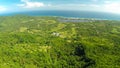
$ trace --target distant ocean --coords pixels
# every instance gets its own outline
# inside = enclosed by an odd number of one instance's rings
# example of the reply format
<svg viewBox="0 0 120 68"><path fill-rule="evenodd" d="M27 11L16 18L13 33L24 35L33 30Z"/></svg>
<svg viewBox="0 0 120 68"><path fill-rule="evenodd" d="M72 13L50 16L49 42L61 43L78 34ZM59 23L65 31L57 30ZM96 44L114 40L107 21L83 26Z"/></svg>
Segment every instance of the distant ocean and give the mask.
<svg viewBox="0 0 120 68"><path fill-rule="evenodd" d="M98 12L84 11L65 11L59 10L61 11L57 10L48 10L50 11L46 10L45 11L41 10L43 11L35 11L21 12L12 13L4 14L0 14L0 16L4 16L15 15L19 14L20 16L20 14L25 15L38 16L56 16L69 17L82 18L91 18L98 19L111 20L120 20L120 13L119 15L110 13Z"/></svg>

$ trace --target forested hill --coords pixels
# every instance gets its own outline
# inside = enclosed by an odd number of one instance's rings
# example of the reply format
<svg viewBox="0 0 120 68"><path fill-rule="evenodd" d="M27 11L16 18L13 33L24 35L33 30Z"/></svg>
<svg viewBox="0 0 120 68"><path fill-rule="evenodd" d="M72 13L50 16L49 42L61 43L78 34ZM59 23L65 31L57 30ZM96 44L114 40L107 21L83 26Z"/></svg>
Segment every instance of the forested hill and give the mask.
<svg viewBox="0 0 120 68"><path fill-rule="evenodd" d="M120 22L118 21L99 20L89 19L83 19L67 18L55 17L29 16L21 15L18 15L14 16L6 16L0 17L0 68L120 68Z"/></svg>

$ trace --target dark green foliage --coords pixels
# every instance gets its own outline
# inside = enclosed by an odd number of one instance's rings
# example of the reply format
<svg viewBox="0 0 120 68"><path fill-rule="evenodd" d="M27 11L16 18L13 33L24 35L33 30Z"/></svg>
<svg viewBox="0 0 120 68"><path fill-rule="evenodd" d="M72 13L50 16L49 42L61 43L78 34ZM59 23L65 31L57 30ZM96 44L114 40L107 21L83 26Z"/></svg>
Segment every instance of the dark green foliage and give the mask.
<svg viewBox="0 0 120 68"><path fill-rule="evenodd" d="M16 15L17 16L12 16L0 17L0 68L120 68L120 22L118 21L96 20L87 20L91 22L66 22L60 21L58 20L63 18L59 17L45 17L35 16L37 17L32 16Z"/></svg>

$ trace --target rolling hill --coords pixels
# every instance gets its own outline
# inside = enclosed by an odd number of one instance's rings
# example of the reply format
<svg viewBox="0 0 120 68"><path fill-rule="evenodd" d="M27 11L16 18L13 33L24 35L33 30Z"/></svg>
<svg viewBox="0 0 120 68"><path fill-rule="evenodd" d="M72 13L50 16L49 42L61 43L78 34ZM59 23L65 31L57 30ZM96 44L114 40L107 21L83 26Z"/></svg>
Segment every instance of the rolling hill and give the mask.
<svg viewBox="0 0 120 68"><path fill-rule="evenodd" d="M17 15L15 16L1 16L0 19L0 67L3 68L119 68L120 66L120 21L99 20L89 19L77 19L67 18L57 17L37 16L33 16Z"/></svg>

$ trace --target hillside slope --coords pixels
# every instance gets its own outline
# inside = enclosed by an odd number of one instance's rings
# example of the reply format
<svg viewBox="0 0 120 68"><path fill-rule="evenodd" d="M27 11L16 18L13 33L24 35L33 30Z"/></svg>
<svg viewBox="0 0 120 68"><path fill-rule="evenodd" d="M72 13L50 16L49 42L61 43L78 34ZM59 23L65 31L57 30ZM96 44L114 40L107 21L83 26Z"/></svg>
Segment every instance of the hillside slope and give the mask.
<svg viewBox="0 0 120 68"><path fill-rule="evenodd" d="M0 17L0 67L3 68L119 68L120 66L120 22L116 21L98 20L89 20L84 22L83 20L79 22L78 20L74 19L73 18L71 22L70 20L72 19L67 19L68 21L59 21L63 19L60 17L39 17L16 15L18 16L12 16Z"/></svg>

